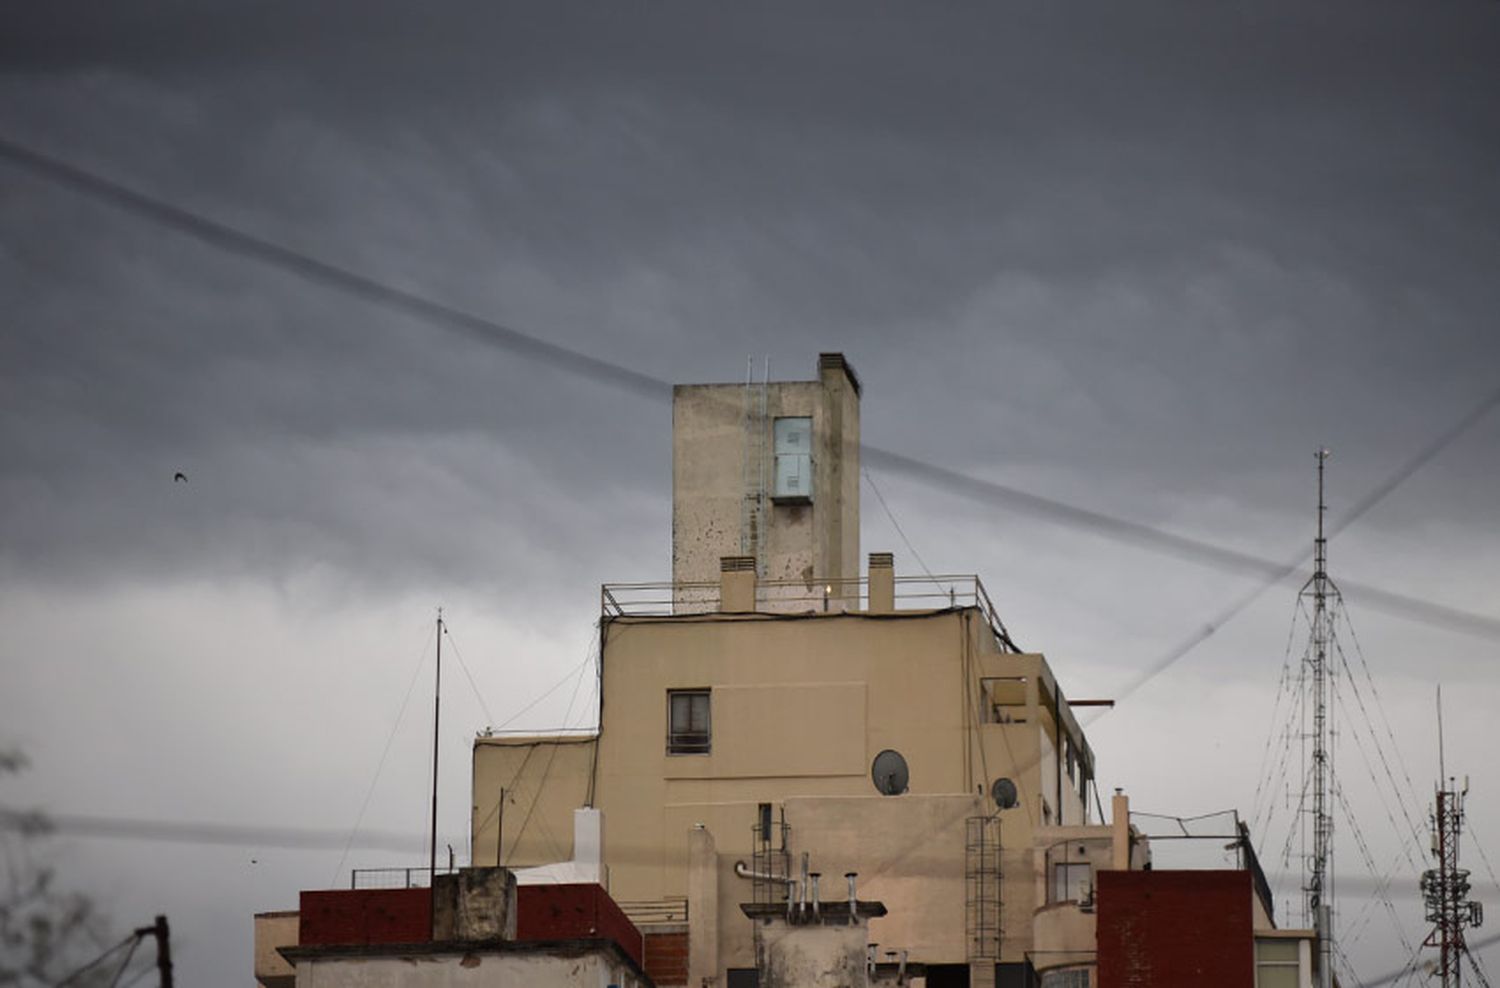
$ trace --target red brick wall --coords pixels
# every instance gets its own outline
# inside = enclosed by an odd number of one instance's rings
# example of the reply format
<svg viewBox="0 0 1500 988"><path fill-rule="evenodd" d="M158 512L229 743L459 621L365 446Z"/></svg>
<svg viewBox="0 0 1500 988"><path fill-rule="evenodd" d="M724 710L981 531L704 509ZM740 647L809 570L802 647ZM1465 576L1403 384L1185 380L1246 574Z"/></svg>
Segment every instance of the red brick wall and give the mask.
<svg viewBox="0 0 1500 988"><path fill-rule="evenodd" d="M555 885L525 885L518 888L517 940L536 940L598 937L612 939L639 964L644 967L642 935L603 888L596 884L559 884Z"/></svg>
<svg viewBox="0 0 1500 988"><path fill-rule="evenodd" d="M684 931L668 933L646 933L644 939L644 970L658 986L673 986L686 985L688 977L688 934Z"/></svg>
<svg viewBox="0 0 1500 988"><path fill-rule="evenodd" d="M1254 988L1253 950L1252 881L1249 871L1100 871L1097 876L1098 915L1097 932L1099 987L1104 988Z"/></svg>
<svg viewBox="0 0 1500 988"><path fill-rule="evenodd" d="M429 890L422 888L408 889L371 889L304 891L300 893L299 946L426 942L431 939L431 903Z"/></svg>

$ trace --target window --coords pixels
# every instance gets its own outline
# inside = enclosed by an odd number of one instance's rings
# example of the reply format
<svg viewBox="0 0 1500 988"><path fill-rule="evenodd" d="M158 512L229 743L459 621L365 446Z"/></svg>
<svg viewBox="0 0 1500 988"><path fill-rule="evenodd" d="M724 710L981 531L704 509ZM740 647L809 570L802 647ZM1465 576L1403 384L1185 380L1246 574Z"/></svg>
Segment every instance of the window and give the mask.
<svg viewBox="0 0 1500 988"><path fill-rule="evenodd" d="M668 725L667 750L669 754L685 754L708 753L710 749L711 734L710 719L710 691L706 689L668 690Z"/></svg>
<svg viewBox="0 0 1500 988"><path fill-rule="evenodd" d="M1089 970L1085 968L1073 968L1064 970L1050 971L1041 975L1041 988L1089 988Z"/></svg>
<svg viewBox="0 0 1500 988"><path fill-rule="evenodd" d="M1090 897L1091 885L1091 865L1086 862L1056 862L1053 867L1053 879L1051 901L1055 903L1074 901L1085 901Z"/></svg>
<svg viewBox="0 0 1500 988"><path fill-rule="evenodd" d="M811 441L812 417L777 417L773 423L775 466L773 499L785 501L809 501L812 495Z"/></svg>
<svg viewBox="0 0 1500 988"><path fill-rule="evenodd" d="M1300 943L1299 939L1265 938L1256 940L1256 988L1298 988L1302 982L1301 977Z"/></svg>

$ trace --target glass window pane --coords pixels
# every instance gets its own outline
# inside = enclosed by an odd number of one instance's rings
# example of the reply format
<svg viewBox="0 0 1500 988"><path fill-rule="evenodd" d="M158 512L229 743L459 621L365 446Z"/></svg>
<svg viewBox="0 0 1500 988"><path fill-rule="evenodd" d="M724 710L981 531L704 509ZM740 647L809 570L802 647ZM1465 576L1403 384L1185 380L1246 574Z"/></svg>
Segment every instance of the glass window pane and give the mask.
<svg viewBox="0 0 1500 988"><path fill-rule="evenodd" d="M1270 961L1297 962L1299 954L1298 945L1299 941L1295 939L1266 938L1256 940L1256 952L1258 961Z"/></svg>
<svg viewBox="0 0 1500 988"><path fill-rule="evenodd" d="M1257 988L1298 988L1298 968L1294 966L1283 966L1263 965L1257 969Z"/></svg>

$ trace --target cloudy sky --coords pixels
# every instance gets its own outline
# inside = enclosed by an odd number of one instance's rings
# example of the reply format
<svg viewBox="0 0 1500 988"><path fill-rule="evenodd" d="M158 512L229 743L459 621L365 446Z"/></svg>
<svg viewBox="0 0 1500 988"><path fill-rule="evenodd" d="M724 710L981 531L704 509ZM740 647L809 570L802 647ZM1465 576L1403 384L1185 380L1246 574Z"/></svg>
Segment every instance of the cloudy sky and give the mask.
<svg viewBox="0 0 1500 988"><path fill-rule="evenodd" d="M469 675L447 669L442 839L465 853L468 738L562 683L511 727L587 723L592 685L581 677L601 582L669 576L670 409L646 390L505 336L463 331L173 230L64 182L33 151L305 255L656 380L687 382L742 379L747 356L770 360L773 376L811 377L818 351L844 350L863 378L866 442L986 481L1259 557L1288 560L1311 542L1315 448L1330 445L1330 518L1336 521L1500 388L1499 6L1492 1L843 5L254 3L179 1L122 5L57 2L11 14L0 37L0 671L0 745L25 748L34 766L0 801L74 815L410 835L408 851L58 837L43 850L124 929L170 914L183 983L248 983L252 911L294 907L296 890L347 880L348 867L425 861L428 702L424 677L435 607L443 606ZM1424 934L1393 806L1423 821L1436 760L1432 686L1446 684L1449 767L1472 775L1474 835L1500 856L1500 787L1488 718L1500 699L1496 654L1500 409L1476 419L1333 542L1334 575L1488 619L1415 621L1351 590L1347 608L1412 786L1391 794L1344 733L1343 780L1371 855L1397 872L1396 907L1411 941ZM1071 695L1117 696L1262 580L913 471L871 471L911 544L935 572L980 572L1017 640L1049 655ZM1102 781L1155 813L1253 812L1299 583L1284 580L1091 728ZM1365 978L1405 962L1392 921L1380 912L1344 949ZM920 569L867 486L862 543ZM1341 830L1339 874L1367 876L1353 838Z"/></svg>

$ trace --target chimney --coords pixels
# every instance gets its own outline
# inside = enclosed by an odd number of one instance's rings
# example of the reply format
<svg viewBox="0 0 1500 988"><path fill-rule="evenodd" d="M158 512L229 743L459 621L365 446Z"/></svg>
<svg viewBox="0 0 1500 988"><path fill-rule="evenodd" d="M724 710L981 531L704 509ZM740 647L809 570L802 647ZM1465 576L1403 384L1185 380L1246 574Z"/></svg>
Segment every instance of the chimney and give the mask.
<svg viewBox="0 0 1500 988"><path fill-rule="evenodd" d="M819 369L820 379L826 384L833 380L844 380L854 391L857 397L862 390L860 381L853 368L842 353L838 352L819 353Z"/></svg>
<svg viewBox="0 0 1500 988"><path fill-rule="evenodd" d="M894 567L893 554L889 552L874 552L869 554L867 611L871 613L892 613L895 609Z"/></svg>
<svg viewBox="0 0 1500 988"><path fill-rule="evenodd" d="M1131 845L1130 838L1129 797L1117 788L1112 799L1112 867L1116 870L1129 870Z"/></svg>
<svg viewBox="0 0 1500 988"><path fill-rule="evenodd" d="M753 613L756 609L756 597L757 581L755 556L723 556L721 560L720 583L720 611L724 613Z"/></svg>

